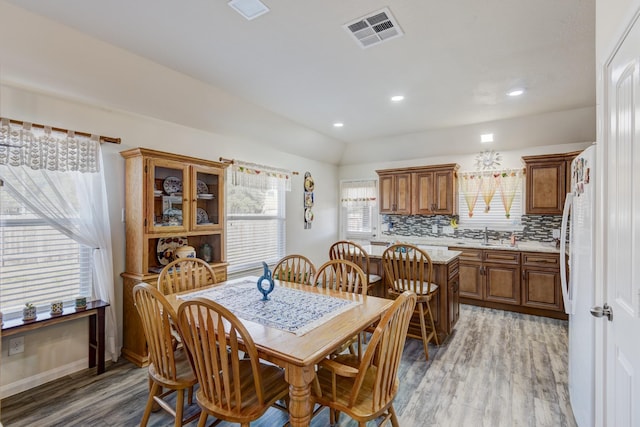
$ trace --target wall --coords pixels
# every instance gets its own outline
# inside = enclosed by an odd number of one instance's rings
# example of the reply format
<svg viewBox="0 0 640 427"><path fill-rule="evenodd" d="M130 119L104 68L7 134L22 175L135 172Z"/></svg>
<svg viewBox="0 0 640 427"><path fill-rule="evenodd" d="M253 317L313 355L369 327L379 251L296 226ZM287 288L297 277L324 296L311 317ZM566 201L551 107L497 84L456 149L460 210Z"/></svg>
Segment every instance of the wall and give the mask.
<svg viewBox="0 0 640 427"><path fill-rule="evenodd" d="M337 238L337 167L332 165L273 150L261 142L207 132L145 117L78 103L30 90L0 84L0 116L122 138L122 145L104 144L103 148L110 212L112 239L114 251L114 275L116 279L116 300L114 304L117 314L120 343L122 332L121 282L120 273L124 270L125 242L125 225L121 221L124 204L124 161L118 152L140 146L214 160L220 157L231 158L297 171L301 174L293 177L292 190L287 196L287 251L306 254L315 264L326 261L327 247ZM0 397L6 396L86 366L86 319L67 323L64 327L48 328L25 335L25 353L8 357L8 339L3 339L2 346L5 350L0 359ZM315 218L311 229L303 230L303 179L305 171L311 171L315 181Z"/></svg>

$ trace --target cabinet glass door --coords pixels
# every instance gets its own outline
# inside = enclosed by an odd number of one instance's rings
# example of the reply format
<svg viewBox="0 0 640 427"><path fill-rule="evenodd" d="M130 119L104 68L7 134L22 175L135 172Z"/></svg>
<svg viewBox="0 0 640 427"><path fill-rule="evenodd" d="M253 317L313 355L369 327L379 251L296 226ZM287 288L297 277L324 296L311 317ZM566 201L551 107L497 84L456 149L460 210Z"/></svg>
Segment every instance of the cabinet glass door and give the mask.
<svg viewBox="0 0 640 427"><path fill-rule="evenodd" d="M190 211L188 200L190 195L190 178L186 167L178 162L156 159L149 159L147 166L147 173L149 181L147 199L147 211L146 220L148 232L183 232L188 230L188 222Z"/></svg>
<svg viewBox="0 0 640 427"><path fill-rule="evenodd" d="M222 227L224 214L221 210L223 193L224 189L223 182L223 170L216 168L200 166L194 166L192 169L192 178L194 189L193 195L191 199L192 205L191 222L193 230L203 230L218 229Z"/></svg>

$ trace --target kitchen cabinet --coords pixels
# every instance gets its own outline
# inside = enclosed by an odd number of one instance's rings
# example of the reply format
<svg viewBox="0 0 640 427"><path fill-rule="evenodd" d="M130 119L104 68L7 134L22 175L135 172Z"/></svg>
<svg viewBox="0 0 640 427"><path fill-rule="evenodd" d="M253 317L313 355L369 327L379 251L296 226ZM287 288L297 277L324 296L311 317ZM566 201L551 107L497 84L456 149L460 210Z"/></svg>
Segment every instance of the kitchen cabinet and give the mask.
<svg viewBox="0 0 640 427"><path fill-rule="evenodd" d="M517 252L492 250L483 250L483 263L482 274L484 277L484 300L507 304L520 305L520 254Z"/></svg>
<svg viewBox="0 0 640 427"><path fill-rule="evenodd" d="M508 304L520 304L520 276L519 253L514 252L485 250L461 248L452 248L450 249L463 251L460 257L460 268L459 279L460 297L482 301L491 301Z"/></svg>
<svg viewBox="0 0 640 427"><path fill-rule="evenodd" d="M459 297L461 303L476 305L562 319L567 319L563 306L560 280L559 255L554 253L522 252L515 250L486 250L457 247L452 247L448 249L461 251L459 271Z"/></svg>
<svg viewBox="0 0 640 427"><path fill-rule="evenodd" d="M172 251L180 245L189 245L194 247L198 253L204 244L210 245L212 254L211 264L219 281L226 280L226 265L224 226L224 173L226 165L216 162L141 148L120 152L125 161L125 208L126 240L125 271L123 275L123 356L138 366L145 366L148 362L146 342L138 314L133 302L132 290L137 283L144 282L156 286L158 274L171 259Z"/></svg>
<svg viewBox="0 0 640 427"><path fill-rule="evenodd" d="M482 250L454 248L449 249L463 251L459 258L459 293L461 298L468 298L478 300L484 300L484 293L482 267L482 263L483 255Z"/></svg>
<svg viewBox="0 0 640 427"><path fill-rule="evenodd" d="M450 215L457 214L457 179L456 172L458 168L458 164L445 164L441 165L382 170L378 170L380 193L380 213L385 214L422 215Z"/></svg>
<svg viewBox="0 0 640 427"><path fill-rule="evenodd" d="M400 214L407 215L411 214L411 174L404 172L399 172L395 173L383 173L379 174L380 214Z"/></svg>
<svg viewBox="0 0 640 427"><path fill-rule="evenodd" d="M539 214L562 215L566 193L570 190L570 164L573 159L580 152L572 152L570 153L522 157L526 167L526 190L525 213L530 214Z"/></svg>
<svg viewBox="0 0 640 427"><path fill-rule="evenodd" d="M522 293L523 297L522 304L523 306L553 310L563 312L564 310L561 290L560 275L559 255L555 254L547 254L522 252Z"/></svg>
<svg viewBox="0 0 640 427"><path fill-rule="evenodd" d="M413 187L413 214L428 215L452 215L457 213L457 190L456 175L457 165L452 164L426 168L420 171L414 172L412 177Z"/></svg>

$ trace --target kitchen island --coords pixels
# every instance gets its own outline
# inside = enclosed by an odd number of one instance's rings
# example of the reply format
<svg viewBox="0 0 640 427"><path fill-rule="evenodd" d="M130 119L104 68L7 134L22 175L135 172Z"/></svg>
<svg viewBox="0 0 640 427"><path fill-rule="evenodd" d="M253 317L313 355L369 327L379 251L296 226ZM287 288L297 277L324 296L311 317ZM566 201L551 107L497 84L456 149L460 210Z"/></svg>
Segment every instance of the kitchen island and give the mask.
<svg viewBox="0 0 640 427"><path fill-rule="evenodd" d="M431 258L433 265L434 282L439 286L439 290L431 303L438 340L442 344L452 332L459 317L459 259L460 251L443 249L442 250L430 249L425 250ZM382 264L382 255L387 246L381 245L362 245L363 249L370 255L370 273L382 276L382 281L372 287L370 293L376 296L387 297L388 284L386 282Z"/></svg>

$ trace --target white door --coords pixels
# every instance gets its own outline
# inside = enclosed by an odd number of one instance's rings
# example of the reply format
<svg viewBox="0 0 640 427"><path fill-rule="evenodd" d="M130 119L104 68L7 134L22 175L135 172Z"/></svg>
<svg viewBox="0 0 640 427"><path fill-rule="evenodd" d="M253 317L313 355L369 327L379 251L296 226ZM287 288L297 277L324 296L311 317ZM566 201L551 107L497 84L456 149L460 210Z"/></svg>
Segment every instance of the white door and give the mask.
<svg viewBox="0 0 640 427"><path fill-rule="evenodd" d="M637 19L606 67L606 89L607 103L605 109L605 143L602 151L604 155L602 173L604 173L603 213L604 285L604 303L608 303L612 310L613 317L611 322L604 317L599 321L604 322L605 372L604 377L605 425L619 427L640 427L640 24Z"/></svg>

